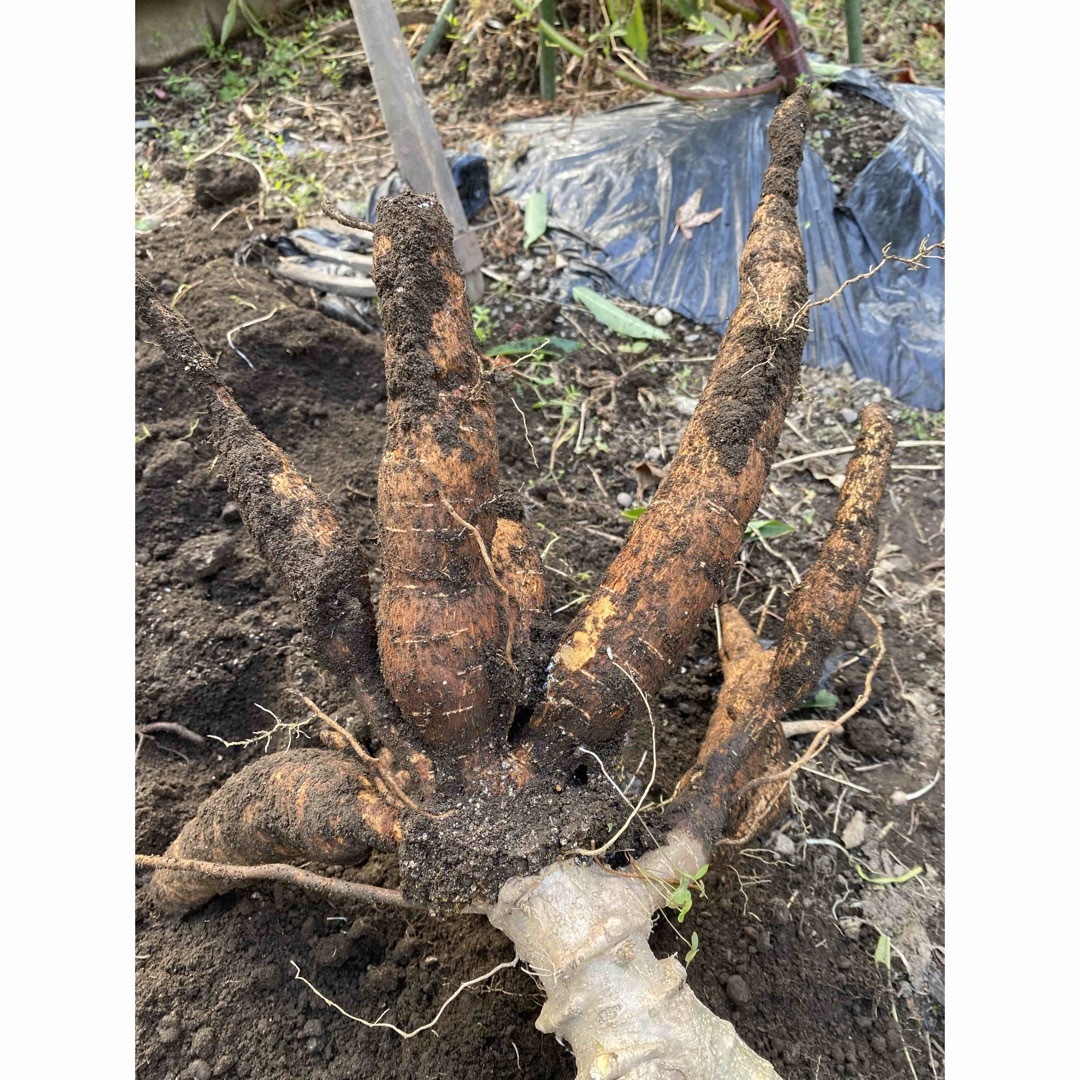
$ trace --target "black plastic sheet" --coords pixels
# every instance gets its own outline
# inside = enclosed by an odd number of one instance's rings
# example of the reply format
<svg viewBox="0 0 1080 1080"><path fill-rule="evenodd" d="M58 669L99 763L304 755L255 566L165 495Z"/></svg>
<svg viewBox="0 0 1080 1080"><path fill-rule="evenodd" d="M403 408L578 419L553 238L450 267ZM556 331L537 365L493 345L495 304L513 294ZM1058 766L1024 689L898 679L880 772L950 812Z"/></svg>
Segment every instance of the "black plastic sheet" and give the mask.
<svg viewBox="0 0 1080 1080"><path fill-rule="evenodd" d="M737 301L737 263L757 201L768 155L766 129L778 98L767 95L691 106L668 100L651 100L607 112L571 118L540 118L504 126L508 140L528 140L529 148L504 189L521 202L535 189L548 195L549 236L580 276L567 282L567 290L585 274L600 291L650 306L664 306L690 320L722 330ZM837 205L827 166L809 145L800 174L799 216L803 224L812 297L821 298L878 262L887 242L898 256L915 254L922 238L943 239L944 167L944 92L936 89L882 84L863 72L851 71L840 82L895 110L907 121L899 136L857 177L845 205ZM813 309L805 362L824 368L849 362L857 377L873 377L909 405L937 410L944 408L943 339L944 277L941 262L931 260L928 270L914 271L892 262L873 277L847 288L835 302ZM675 212L700 187L702 212L723 207L721 215L686 239L676 229Z"/></svg>
<svg viewBox="0 0 1080 1080"><path fill-rule="evenodd" d="M472 220L490 200L490 183L488 162L481 154L449 150L444 152L467 220ZM396 195L408 189L407 184L396 169L370 193L368 200L368 218L373 221L378 200L383 197Z"/></svg>

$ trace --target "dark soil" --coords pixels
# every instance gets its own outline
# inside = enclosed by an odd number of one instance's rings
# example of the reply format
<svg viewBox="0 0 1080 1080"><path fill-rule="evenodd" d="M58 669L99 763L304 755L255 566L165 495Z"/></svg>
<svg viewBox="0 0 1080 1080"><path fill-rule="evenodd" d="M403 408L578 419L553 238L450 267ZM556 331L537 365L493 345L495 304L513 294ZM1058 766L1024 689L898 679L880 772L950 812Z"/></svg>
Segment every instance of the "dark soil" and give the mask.
<svg viewBox="0 0 1080 1080"><path fill-rule="evenodd" d="M892 796L923 789L942 770L943 467L942 418L889 404L902 445L885 507L880 553L864 605L882 624L887 653L867 704L840 738L794 784L794 812L754 848L710 872L682 930L697 932L701 949L687 970L693 990L788 1078L928 1078L943 1071L943 781L910 802ZM180 920L165 919L149 905L141 873L137 883L137 1075L155 1080L214 1077L282 1080L573 1077L570 1051L533 1027L543 997L524 971L505 971L460 995L434 1029L408 1039L349 1020L293 977L298 973L353 1016L385 1019L408 1031L428 1022L457 986L512 956L509 942L478 915L442 921L420 914L333 903L283 885L241 889ZM201 405L169 376L158 347L141 340L136 345L137 724L181 723L204 742L156 729L143 736L136 762L136 842L139 853L161 853L204 798L247 762L286 746L285 733L238 746L281 720L301 720L294 687L345 722L351 701L304 653L296 610L254 550L218 471ZM677 444L715 344L700 328L675 322L663 353L628 354L596 324L525 295L529 287L491 295L489 344L536 334L588 335L587 346L565 359L524 369L538 383L500 371L493 391L501 420L501 475L522 493L529 522L540 534L559 619L567 621L619 549L631 525L621 511L644 504ZM204 208L186 188L184 200L159 231L138 238L137 265L191 322L250 417L339 508L378 566L373 500L386 404L381 341L319 314L308 292L273 281L263 269L233 265L233 254L250 235L247 214ZM854 442L854 411L888 392L849 373L807 370L777 459L819 454L773 470L758 516L796 525L794 533L747 545L727 590L766 639L775 638L793 582L788 562L804 571L827 528L847 453L820 454ZM680 669L657 697L658 791L667 794L693 758L720 681L714 628L707 619ZM863 688L874 629L859 616L826 680L837 706L798 714L834 718L851 706ZM386 886L399 884L394 858L375 854L361 868L313 867L321 872ZM480 232L490 263L513 280L518 271L503 228ZM686 952L672 928L661 919L652 940L659 954ZM276 235L294 223L270 209L256 228ZM555 254L536 246L537 276L554 272ZM640 738L625 756L628 780L645 748ZM892 942L890 966L874 961L883 934ZM899 884L876 884L865 877L897 878L916 866L922 872ZM235 330L277 308L271 319Z"/></svg>

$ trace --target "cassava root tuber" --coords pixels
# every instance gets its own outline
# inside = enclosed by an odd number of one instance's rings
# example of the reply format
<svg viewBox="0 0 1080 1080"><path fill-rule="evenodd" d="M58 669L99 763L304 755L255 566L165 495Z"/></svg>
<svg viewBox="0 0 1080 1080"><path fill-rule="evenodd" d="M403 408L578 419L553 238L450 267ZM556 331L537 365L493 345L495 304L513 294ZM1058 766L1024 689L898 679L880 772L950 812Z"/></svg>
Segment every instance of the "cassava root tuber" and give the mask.
<svg viewBox="0 0 1080 1080"><path fill-rule="evenodd" d="M208 799L170 847L149 888L162 909L182 914L235 885L237 879L196 872L208 863L359 862L370 846L398 851L402 902L445 913L482 910L510 937L549 995L538 1025L572 1043L582 1080L667 1080L722 1077L768 1080L777 1074L692 994L677 958L657 959L647 945L652 919L684 875L696 875L716 847L765 827L784 808L782 718L812 685L855 611L877 547L877 515L893 442L883 407L868 408L830 535L790 605L778 645L768 651L721 593L761 494L798 378L808 313L805 257L796 206L807 116L805 88L780 104L770 126L771 159L740 265L740 295L700 402L667 475L591 599L561 636L553 628L540 554L516 495L499 483L495 420L449 226L433 196L409 193L379 202L371 274L378 290L386 336L387 438L377 486L383 587L374 605L358 540L344 530L340 514L245 417L189 326L140 279L137 307L175 371L203 399L232 494L263 555L289 583L317 657L355 693L373 749L327 719L326 748L276 754L241 769ZM706 612L720 601L724 682L699 754L664 812L630 822L619 843L634 857L628 867L564 857L567 851L592 850L625 812L620 795L592 763L616 761L633 729L647 722L650 699L681 659Z"/></svg>

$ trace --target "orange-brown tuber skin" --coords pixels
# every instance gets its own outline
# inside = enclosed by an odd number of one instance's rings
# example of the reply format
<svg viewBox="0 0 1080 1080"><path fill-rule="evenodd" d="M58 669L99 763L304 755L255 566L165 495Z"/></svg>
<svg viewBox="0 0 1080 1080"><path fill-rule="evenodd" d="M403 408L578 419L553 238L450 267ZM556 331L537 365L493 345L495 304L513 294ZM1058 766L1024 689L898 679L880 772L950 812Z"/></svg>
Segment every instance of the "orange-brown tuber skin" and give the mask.
<svg viewBox="0 0 1080 1080"><path fill-rule="evenodd" d="M781 716L801 703L820 677L826 659L853 618L878 550L878 508L886 489L896 436L883 405L873 404L864 409L860 417L860 432L845 474L834 522L812 565L791 598L778 642L767 693Z"/></svg>
<svg viewBox="0 0 1080 1080"><path fill-rule="evenodd" d="M504 591L486 562L495 535L498 457L494 408L486 391L464 283L453 253L451 228L434 196L409 193L379 201L376 217L372 277L378 291L386 337L387 435L378 481L378 509L384 578L378 609L378 638L383 676L404 717L427 747L460 756L490 735L507 730L517 692L517 676L507 657L512 618Z"/></svg>
<svg viewBox="0 0 1080 1080"><path fill-rule="evenodd" d="M155 333L170 366L203 400L210 413L212 436L227 483L247 528L264 558L285 580L299 608L302 622L317 656L328 671L350 684L365 717L378 723L391 721L397 713L379 672L375 633L375 615L370 598L367 563L357 537L344 530L337 509L300 475L283 452L252 425L221 380L214 359L202 348L185 319L165 304L145 279L137 278L137 314Z"/></svg>
<svg viewBox="0 0 1080 1080"><path fill-rule="evenodd" d="M806 333L798 319L807 298L805 254L796 209L798 181L807 116L804 90L780 103L769 129L772 157L740 264L740 297L698 406L686 430L679 449L646 514L640 518L595 593L571 625L556 652L545 698L531 720L534 731L555 728L566 738L593 746L618 743L642 705L622 666L645 695L656 692L685 653L704 613L714 604L743 541L744 529L757 505L799 374Z"/></svg>
<svg viewBox="0 0 1080 1080"><path fill-rule="evenodd" d="M506 599L511 615L511 628L514 661L520 685L518 704L533 705L541 692L550 654L550 598L539 549L524 521L499 516L492 544L491 557L499 579L506 591Z"/></svg>
<svg viewBox="0 0 1080 1080"><path fill-rule="evenodd" d="M760 645L752 627L732 604L723 604L720 609L721 635L721 658L724 681L718 694L708 728L694 763L677 785L680 792L693 791L711 761L731 739L753 721L762 703L770 677L774 654ZM775 721L765 731L739 766L729 786L708 789L708 805L711 813L726 816L728 834L752 836L783 815L789 804L786 787L765 786L752 788L743 796L736 795L751 779L781 770L787 762L786 744L779 723ZM682 804L676 797L675 808Z"/></svg>
<svg viewBox="0 0 1080 1080"><path fill-rule="evenodd" d="M825 663L855 614L877 552L879 505L886 488L895 437L883 406L871 405L862 412L860 433L842 485L835 520L813 563L791 599L776 646L749 664L727 694L727 683L722 687L717 710L695 765L682 780L680 795L671 810L674 821L687 820L691 833L711 846L724 834L744 840L765 826L783 797L783 787L775 783L757 785L740 795L740 788L777 770L777 725L784 715L802 702L819 679Z"/></svg>
<svg viewBox="0 0 1080 1080"><path fill-rule="evenodd" d="M364 774L355 756L317 749L282 752L255 761L230 778L202 804L194 818L186 824L165 854L171 857L237 865L309 860L347 866L365 857L371 847L391 849L400 842L402 833L397 811L382 800ZM156 870L150 886L152 899L162 910L182 914L235 887L235 883L178 871Z"/></svg>

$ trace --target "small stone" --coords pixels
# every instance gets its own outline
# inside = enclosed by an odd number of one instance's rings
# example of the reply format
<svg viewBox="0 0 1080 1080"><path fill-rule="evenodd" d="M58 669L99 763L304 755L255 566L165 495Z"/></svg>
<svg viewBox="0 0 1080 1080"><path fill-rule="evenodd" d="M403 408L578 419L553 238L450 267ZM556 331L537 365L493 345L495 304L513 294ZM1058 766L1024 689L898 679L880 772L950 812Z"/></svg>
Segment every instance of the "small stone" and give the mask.
<svg viewBox="0 0 1080 1080"><path fill-rule="evenodd" d="M207 580L214 577L230 560L233 554L235 543L233 535L229 532L218 532L205 536L195 537L185 541L178 548L176 554L184 577L190 581Z"/></svg>
<svg viewBox="0 0 1080 1080"><path fill-rule="evenodd" d="M698 400L685 395L675 395L672 400L673 405L679 414L688 417L693 415L698 403Z"/></svg>
<svg viewBox="0 0 1080 1080"><path fill-rule="evenodd" d="M867 823L865 814L860 810L855 812L843 831L841 838L845 847L850 850L855 849L862 845L865 840L867 831Z"/></svg>
<svg viewBox="0 0 1080 1080"><path fill-rule="evenodd" d="M308 1038L317 1038L322 1036L325 1030L323 1022L320 1019L314 1018L307 1021L302 1030L302 1036Z"/></svg>
<svg viewBox="0 0 1080 1080"><path fill-rule="evenodd" d="M620 492L616 497L616 501L620 507L625 508L631 507L634 501L633 495L625 492Z"/></svg>
<svg viewBox="0 0 1080 1080"><path fill-rule="evenodd" d="M725 988L728 997L731 1002L736 1005L745 1005L751 1000L751 996L749 988L745 980L742 976L736 974L729 977L726 983Z"/></svg>
<svg viewBox="0 0 1080 1080"><path fill-rule="evenodd" d="M185 1074L191 1080L211 1080L212 1076L212 1068L205 1060L197 1059L190 1063Z"/></svg>
<svg viewBox="0 0 1080 1080"><path fill-rule="evenodd" d="M840 415L843 422L849 425L855 424L858 420L858 413L854 410L850 408L845 408L840 410Z"/></svg>
<svg viewBox="0 0 1080 1080"><path fill-rule="evenodd" d="M796 845L792 839L785 834L777 831L773 833L770 842L771 847L780 855L786 857L790 857L794 855L796 851Z"/></svg>
<svg viewBox="0 0 1080 1080"><path fill-rule="evenodd" d="M786 904L781 900L777 899L770 904L768 909L770 921L773 925L778 927L789 924L792 920L790 911Z"/></svg>
<svg viewBox="0 0 1080 1080"><path fill-rule="evenodd" d="M220 517L222 521L228 524L235 524L241 522L241 517L238 505L232 501L226 503L222 510Z"/></svg>
<svg viewBox="0 0 1080 1080"><path fill-rule="evenodd" d="M862 920L852 916L843 916L838 921L842 932L849 940L858 941L861 930Z"/></svg>
<svg viewBox="0 0 1080 1080"><path fill-rule="evenodd" d="M671 311L665 307L660 307L653 315L653 320L656 325L662 328L670 325L674 317Z"/></svg>

